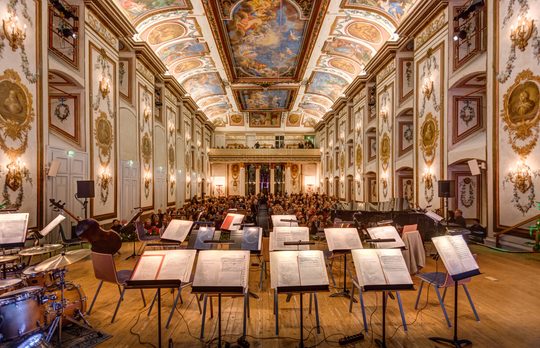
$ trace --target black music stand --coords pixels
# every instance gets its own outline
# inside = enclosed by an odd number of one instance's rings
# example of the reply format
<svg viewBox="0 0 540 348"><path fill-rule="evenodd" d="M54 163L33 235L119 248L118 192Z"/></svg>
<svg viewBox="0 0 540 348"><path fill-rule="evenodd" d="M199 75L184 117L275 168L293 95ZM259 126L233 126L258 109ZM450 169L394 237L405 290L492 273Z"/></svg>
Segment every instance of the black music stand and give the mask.
<svg viewBox="0 0 540 348"><path fill-rule="evenodd" d="M93 180L86 180L82 181L77 181L77 192L75 195L76 200L82 205L84 212L85 219L89 218L88 217L88 198L95 198L95 186ZM85 200L81 200L82 197Z"/></svg>

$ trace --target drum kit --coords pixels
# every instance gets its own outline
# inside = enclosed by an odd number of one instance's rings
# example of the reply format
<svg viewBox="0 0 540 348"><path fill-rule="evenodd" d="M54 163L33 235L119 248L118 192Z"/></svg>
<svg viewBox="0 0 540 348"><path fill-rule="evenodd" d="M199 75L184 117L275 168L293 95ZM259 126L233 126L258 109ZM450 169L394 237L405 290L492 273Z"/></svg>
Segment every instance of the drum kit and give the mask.
<svg viewBox="0 0 540 348"><path fill-rule="evenodd" d="M79 285L66 281L65 276L67 271L66 267L80 261L90 255L91 251L87 249L81 249L64 252L52 257L36 265L28 267L22 271L20 278L0 279L0 346L13 347L51 347L50 343L57 332L58 341L61 346L63 326L71 323L89 330L93 330L84 317L87 303L85 294Z"/></svg>

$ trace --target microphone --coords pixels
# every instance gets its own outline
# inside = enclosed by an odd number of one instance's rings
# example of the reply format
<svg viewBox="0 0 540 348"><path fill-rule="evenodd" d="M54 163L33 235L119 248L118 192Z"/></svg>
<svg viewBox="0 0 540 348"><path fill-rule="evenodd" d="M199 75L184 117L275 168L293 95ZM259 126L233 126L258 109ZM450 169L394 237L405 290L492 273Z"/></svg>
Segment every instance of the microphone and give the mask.
<svg viewBox="0 0 540 348"><path fill-rule="evenodd" d="M255 223L234 223L233 226L255 226Z"/></svg>
<svg viewBox="0 0 540 348"><path fill-rule="evenodd" d="M373 243L379 243L389 242L393 242L397 241L393 238L379 238L377 239L367 239L366 242Z"/></svg>

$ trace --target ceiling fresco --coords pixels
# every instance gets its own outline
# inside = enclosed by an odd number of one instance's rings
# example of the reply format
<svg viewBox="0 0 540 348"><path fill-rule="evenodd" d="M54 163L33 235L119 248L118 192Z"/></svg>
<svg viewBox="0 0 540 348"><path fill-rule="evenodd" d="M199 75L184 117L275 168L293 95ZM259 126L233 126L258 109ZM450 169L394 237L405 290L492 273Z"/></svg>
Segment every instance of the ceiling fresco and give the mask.
<svg viewBox="0 0 540 348"><path fill-rule="evenodd" d="M414 0L114 0L137 29L136 40L146 41L205 114L218 127L252 127L256 128L299 127L311 128L330 110L333 104L356 77L364 73L364 67L386 41L392 40L396 28L414 4Z"/></svg>
<svg viewBox="0 0 540 348"><path fill-rule="evenodd" d="M235 95L242 111L273 110L288 110L290 106L295 91L291 89L284 89L245 89L235 90Z"/></svg>

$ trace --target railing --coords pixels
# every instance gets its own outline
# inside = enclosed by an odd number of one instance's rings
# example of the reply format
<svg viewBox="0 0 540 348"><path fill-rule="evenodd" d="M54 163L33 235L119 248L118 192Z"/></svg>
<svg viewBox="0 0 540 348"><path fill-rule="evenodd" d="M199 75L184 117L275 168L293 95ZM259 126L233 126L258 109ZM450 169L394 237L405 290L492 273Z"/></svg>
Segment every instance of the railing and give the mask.
<svg viewBox="0 0 540 348"><path fill-rule="evenodd" d="M320 162L321 154L319 149L263 149L210 149L208 155L211 162L228 162L261 163L296 162Z"/></svg>
<svg viewBox="0 0 540 348"><path fill-rule="evenodd" d="M496 245L497 247L501 247L500 242L500 237L503 235L513 231L514 230L526 224L528 224L539 219L540 219L540 214L537 214L537 215L527 219L507 228L503 229L502 231L498 232L495 234L496 240Z"/></svg>

